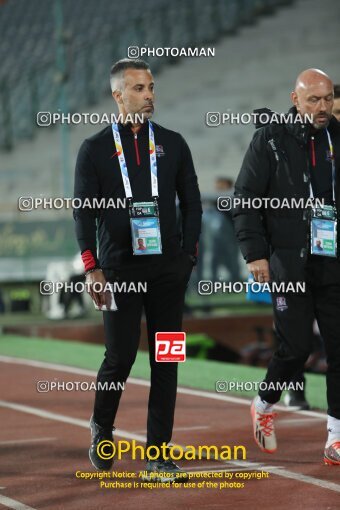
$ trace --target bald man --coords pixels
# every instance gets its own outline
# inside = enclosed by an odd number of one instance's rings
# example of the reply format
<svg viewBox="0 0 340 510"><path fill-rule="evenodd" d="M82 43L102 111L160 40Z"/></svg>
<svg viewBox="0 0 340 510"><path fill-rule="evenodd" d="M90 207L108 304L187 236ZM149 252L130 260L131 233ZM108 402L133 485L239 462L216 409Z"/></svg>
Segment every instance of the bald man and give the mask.
<svg viewBox="0 0 340 510"><path fill-rule="evenodd" d="M333 83L325 73L316 69L307 69L298 76L291 98L293 106L289 111L292 119L282 123L270 123L257 129L246 154L235 187L235 196L247 199L262 197L280 199L303 199L303 207L292 208L282 207L257 209L240 205L233 212L236 233L249 270L258 282L305 282L305 292L272 292L274 319L279 345L270 362L262 389L251 405L251 411L255 441L262 451L273 454L277 448L274 424L273 406L280 400L283 383L289 383L303 366L312 350L312 326L315 315L324 341L328 359L327 386L328 412L328 436L324 452L324 463L340 466L340 266L338 244L335 231L336 218L339 214L340 202L340 125L332 115L333 99ZM310 198L319 200L323 205L316 211L307 203ZM318 249L317 241L322 242L322 250Z"/></svg>

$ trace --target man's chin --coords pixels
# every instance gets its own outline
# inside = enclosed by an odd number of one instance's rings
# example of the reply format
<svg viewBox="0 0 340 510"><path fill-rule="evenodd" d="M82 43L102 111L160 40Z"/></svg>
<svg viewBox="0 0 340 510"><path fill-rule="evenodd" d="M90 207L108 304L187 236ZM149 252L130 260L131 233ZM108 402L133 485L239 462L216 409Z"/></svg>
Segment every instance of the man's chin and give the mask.
<svg viewBox="0 0 340 510"><path fill-rule="evenodd" d="M149 111L143 112L143 116L145 119L146 120L147 120L151 118L152 118L154 111L155 110L151 110Z"/></svg>
<svg viewBox="0 0 340 510"><path fill-rule="evenodd" d="M328 127L330 120L328 119L324 121L314 122L313 123L313 127L318 130L320 130Z"/></svg>
<svg viewBox="0 0 340 510"><path fill-rule="evenodd" d="M146 111L140 112L137 114L142 123L144 123L151 118L154 112L152 111L154 110L149 110L151 111Z"/></svg>

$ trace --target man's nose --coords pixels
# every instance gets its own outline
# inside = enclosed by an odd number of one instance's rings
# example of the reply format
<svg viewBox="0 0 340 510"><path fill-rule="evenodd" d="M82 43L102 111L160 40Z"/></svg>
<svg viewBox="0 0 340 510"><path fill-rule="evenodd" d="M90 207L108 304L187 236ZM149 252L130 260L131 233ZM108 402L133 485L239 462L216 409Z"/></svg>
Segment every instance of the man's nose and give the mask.
<svg viewBox="0 0 340 510"><path fill-rule="evenodd" d="M320 101L320 111L325 111L327 110L326 105L326 101L322 98Z"/></svg>
<svg viewBox="0 0 340 510"><path fill-rule="evenodd" d="M147 91L144 98L147 101L153 101L154 97L154 93L151 91Z"/></svg>

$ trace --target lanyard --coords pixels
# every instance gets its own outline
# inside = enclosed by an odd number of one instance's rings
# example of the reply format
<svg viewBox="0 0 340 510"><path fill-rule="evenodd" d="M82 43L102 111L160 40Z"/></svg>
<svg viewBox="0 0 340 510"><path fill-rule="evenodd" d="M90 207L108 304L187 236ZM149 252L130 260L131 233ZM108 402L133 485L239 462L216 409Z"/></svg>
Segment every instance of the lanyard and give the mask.
<svg viewBox="0 0 340 510"><path fill-rule="evenodd" d="M329 131L326 129L328 140L329 145L331 162L332 168L332 190L333 202L335 205L335 183L336 175L335 164L334 151L332 143L330 136Z"/></svg>
<svg viewBox="0 0 340 510"><path fill-rule="evenodd" d="M330 153L331 162L332 168L332 195L334 205L335 203L335 175L336 173L335 168L334 151L332 143L329 132L326 128L326 130ZM310 183L310 198L314 198L311 182Z"/></svg>
<svg viewBox="0 0 340 510"><path fill-rule="evenodd" d="M132 191L130 182L125 158L120 135L118 126L115 122L112 125L112 130L120 167L126 198L131 199L132 197ZM158 197L158 190L157 167L156 153L155 148L154 129L152 123L148 120L149 128L149 145L150 167L151 179L152 197Z"/></svg>

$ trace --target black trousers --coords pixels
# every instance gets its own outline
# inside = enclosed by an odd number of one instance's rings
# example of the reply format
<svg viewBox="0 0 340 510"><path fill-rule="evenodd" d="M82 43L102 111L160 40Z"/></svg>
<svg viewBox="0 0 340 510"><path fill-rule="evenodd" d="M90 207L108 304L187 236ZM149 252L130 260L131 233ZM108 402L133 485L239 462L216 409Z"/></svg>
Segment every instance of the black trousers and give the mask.
<svg viewBox="0 0 340 510"><path fill-rule="evenodd" d="M143 267L122 268L116 271L104 271L107 281L114 281L132 283L147 282L147 293L123 292L115 295L118 310L114 312L103 312L106 346L105 357L97 375L97 382L110 382L121 383L126 381L136 357L139 343L142 313L144 307L147 324L150 366L151 370L151 383L148 406L147 431L147 446L159 446L170 441L172 434L177 388L177 362L155 362L155 332L182 331L182 320L185 292L193 266L188 255L183 252L178 255ZM116 390L97 390L95 397L94 412L94 421L103 427L113 427L122 391ZM131 409L131 420L133 423L133 409Z"/></svg>
<svg viewBox="0 0 340 510"><path fill-rule="evenodd" d="M328 365L328 370L326 375L327 389L328 415L340 420L340 260L319 256L310 256L306 265L306 292L297 294L291 293L272 295L275 327L279 342L279 346L270 362L265 379L267 383L290 382L298 371L302 370L303 366L313 349L312 325L315 316L324 342ZM268 389L259 391L259 396L264 400L270 403L275 403L279 401L282 392L278 390Z"/></svg>

